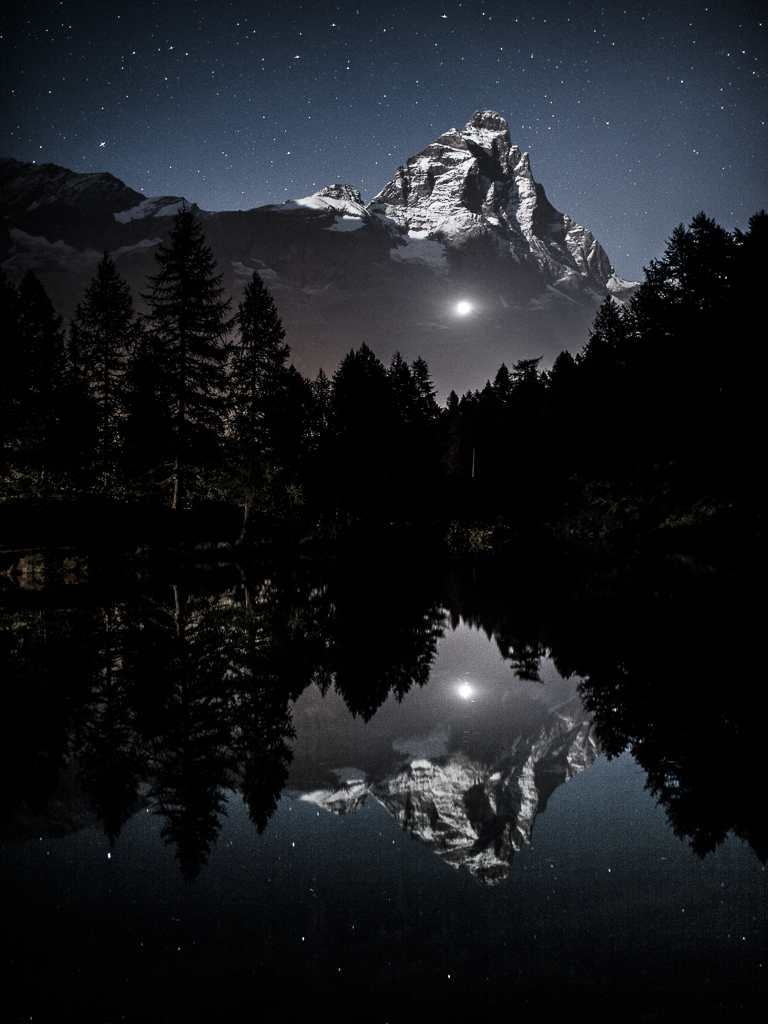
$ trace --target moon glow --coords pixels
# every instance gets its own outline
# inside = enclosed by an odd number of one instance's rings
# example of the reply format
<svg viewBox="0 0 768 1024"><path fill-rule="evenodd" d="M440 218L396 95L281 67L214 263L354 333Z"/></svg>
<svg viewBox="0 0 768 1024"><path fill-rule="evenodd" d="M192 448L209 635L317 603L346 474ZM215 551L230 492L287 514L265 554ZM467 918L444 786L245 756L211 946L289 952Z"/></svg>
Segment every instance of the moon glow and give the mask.
<svg viewBox="0 0 768 1024"><path fill-rule="evenodd" d="M461 301L456 304L456 311L459 315L463 316L468 314L472 309L472 307L470 303L464 300Z"/></svg>

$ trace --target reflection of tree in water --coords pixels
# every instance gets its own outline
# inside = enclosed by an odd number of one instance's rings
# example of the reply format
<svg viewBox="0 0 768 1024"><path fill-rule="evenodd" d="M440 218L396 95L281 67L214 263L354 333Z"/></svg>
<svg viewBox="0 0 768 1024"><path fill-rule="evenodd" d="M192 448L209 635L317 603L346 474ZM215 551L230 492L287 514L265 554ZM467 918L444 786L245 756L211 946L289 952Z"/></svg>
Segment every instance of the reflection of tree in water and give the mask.
<svg viewBox="0 0 768 1024"><path fill-rule="evenodd" d="M0 820L5 820L21 802L35 813L42 810L50 798L68 759L70 746L70 724L75 710L87 696L87 671L83 671L84 636L88 631L88 617L81 612L33 607L22 611L8 612L0 616L0 677L3 681L2 691L4 732L0 753L0 768L4 782Z"/></svg>
<svg viewBox="0 0 768 1024"><path fill-rule="evenodd" d="M417 567L410 571L402 564L388 564L378 561L339 574L333 594L333 615L329 624L329 652L335 689L342 695L351 713L368 721L391 694L401 701L414 684L422 686L428 681L438 642L444 631L445 613L432 574Z"/></svg>
<svg viewBox="0 0 768 1024"><path fill-rule="evenodd" d="M522 678L531 678L537 656L549 655L562 675L582 677L581 695L595 722L600 745L610 757L629 749L647 774L649 788L665 808L674 831L703 856L732 833L748 841L762 860L768 853L768 837L763 813L749 782L760 774L761 720L754 713L754 689L760 666L744 660L745 637L757 638L762 632L755 582L747 573L719 572L690 560L645 557L624 563L604 557L582 556L570 549L545 562L539 551L535 563L489 564L452 572L449 579L451 613L488 632Z"/></svg>
<svg viewBox="0 0 768 1024"><path fill-rule="evenodd" d="M542 613L552 581L540 557L531 565L516 557L513 565L497 565L486 560L472 566L454 566L447 576L447 603L450 608L452 626L455 630L462 619L471 628L481 630L494 640L503 659L509 662L511 671L522 680L540 681L540 663L550 652L544 636L545 622Z"/></svg>
<svg viewBox="0 0 768 1024"><path fill-rule="evenodd" d="M111 844L115 842L123 826L136 808L140 780L146 773L146 751L135 732L131 680L125 670L122 654L125 641L124 609L119 606L108 606L94 613L94 628L91 632L88 665L91 676L91 690L88 698L78 710L74 741L80 782L89 795Z"/></svg>
<svg viewBox="0 0 768 1024"><path fill-rule="evenodd" d="M676 572L668 574L666 592L660 581L633 603L614 595L603 602L601 651L589 664L575 651L570 652L588 672L582 690L586 707L593 713L603 747L611 757L629 748L647 774L647 786L665 808L676 836L689 839L692 848L701 856L713 851L731 832L749 843L763 862L768 854L768 832L762 807L751 782L761 775L763 732L760 716L755 714L755 685L762 668L747 639L760 637L762 628L760 603L747 577L725 578ZM583 649L599 644L594 630L584 624Z"/></svg>
<svg viewBox="0 0 768 1024"><path fill-rule="evenodd" d="M221 818L226 812L224 789L228 786L231 757L229 748L230 732L224 683L227 667L226 649L215 601L206 598L188 599L182 587L173 586L174 606L167 609L167 641L161 666L164 679L157 679L162 699L156 711L159 729L150 742L151 770L155 779L149 795L155 806L154 811L167 820L160 834L166 843L175 845L182 873L186 878L195 878L205 863L222 826Z"/></svg>
<svg viewBox="0 0 768 1024"><path fill-rule="evenodd" d="M254 578L255 574L242 569L244 604L233 611L230 619L229 674L234 698L232 702L232 757L238 773L240 787L251 819L261 834L275 810L287 777L292 754L289 742L295 735L289 709L289 699L303 688L311 672L311 661L307 664L307 652L313 644L312 622L300 587L282 585L279 580Z"/></svg>
<svg viewBox="0 0 768 1024"><path fill-rule="evenodd" d="M444 620L443 608L492 636L517 676L537 679L540 657L550 655L561 674L581 676L584 703L594 715L602 747L612 756L629 747L647 773L649 786L665 806L674 830L704 854L732 831L748 840L763 858L768 850L764 825L747 781L757 777L762 739L752 705L752 682L734 656L761 628L751 590L738 575L731 581L680 562L602 564L556 554L549 562L537 551L534 563L489 561L469 568L454 567L438 582L431 571L391 561L354 558L354 568L303 561L242 569L242 586L220 594L190 593L180 584L157 601L148 596L98 608L44 609L42 597L0 618L0 647L6 739L0 754L7 783L2 812L6 819L20 802L39 812L73 757L78 777L112 842L136 805L142 782L164 823L162 838L175 846L182 871L192 879L206 861L226 814L226 788L240 789L257 830L263 831L275 809L287 777L293 734L289 703L311 682L338 690L352 714L368 720L391 694L400 699L414 683L426 683Z"/></svg>

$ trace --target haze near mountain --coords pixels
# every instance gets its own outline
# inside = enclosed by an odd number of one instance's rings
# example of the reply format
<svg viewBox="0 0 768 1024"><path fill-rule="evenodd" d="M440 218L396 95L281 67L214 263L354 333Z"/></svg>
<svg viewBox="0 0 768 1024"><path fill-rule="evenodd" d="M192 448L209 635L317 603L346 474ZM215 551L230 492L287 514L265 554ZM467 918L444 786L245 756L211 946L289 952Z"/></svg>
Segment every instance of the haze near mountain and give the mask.
<svg viewBox="0 0 768 1024"><path fill-rule="evenodd" d="M441 394L482 386L502 363L543 355L546 367L564 347L576 352L584 342L598 307L608 293L625 300L637 285L617 277L604 250L588 230L554 209L532 174L527 154L511 143L507 121L494 111L477 111L461 131L452 128L408 162L366 207L354 186L334 183L309 197L241 212L198 213L227 288L237 301L255 269L273 293L297 367L311 377L322 365L330 375L348 350L366 342L386 363L397 348L407 359L426 358ZM80 175L52 164L36 165L0 159L0 261L15 281L31 268L43 282L58 309L68 318L82 297L102 253L109 250L140 306L147 275L155 271L154 249L167 235L181 196L146 198L107 173Z"/></svg>

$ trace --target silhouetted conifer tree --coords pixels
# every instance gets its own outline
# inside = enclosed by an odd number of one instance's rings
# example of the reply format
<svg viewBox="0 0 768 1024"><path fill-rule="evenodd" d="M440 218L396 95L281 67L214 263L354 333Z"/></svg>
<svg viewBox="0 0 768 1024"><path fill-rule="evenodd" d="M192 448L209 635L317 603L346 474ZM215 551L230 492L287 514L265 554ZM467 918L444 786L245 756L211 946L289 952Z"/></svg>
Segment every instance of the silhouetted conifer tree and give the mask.
<svg viewBox="0 0 768 1024"><path fill-rule="evenodd" d="M123 398L126 416L123 426L122 463L124 486L129 493L142 497L159 495L172 478L174 461L175 437L170 381L162 362L163 354L147 331L139 328L135 344L126 367Z"/></svg>
<svg viewBox="0 0 768 1024"><path fill-rule="evenodd" d="M259 505L262 511L279 514L285 511L285 505L301 503L298 480L300 463L308 453L303 450L311 435L314 399L311 387L293 366L285 366L291 350L284 340L285 333L272 298L258 274L253 274L235 318L239 333L234 343L228 386L228 398L234 490L244 506L243 526L238 543L245 542L253 505Z"/></svg>
<svg viewBox="0 0 768 1024"><path fill-rule="evenodd" d="M319 435L323 433L328 425L328 418L331 401L332 386L330 381L324 371L321 367L315 379L312 383L312 390L315 400L316 422L316 430Z"/></svg>
<svg viewBox="0 0 768 1024"><path fill-rule="evenodd" d="M419 356L411 365L412 374L417 394L417 403L421 419L425 422L434 422L439 418L440 410L436 400L437 390L434 385L427 362Z"/></svg>
<svg viewBox="0 0 768 1024"><path fill-rule="evenodd" d="M375 517L388 507L393 456L391 443L396 421L395 406L386 368L367 345L362 344L358 350L350 352L342 361L333 378L333 390L331 404L331 427L333 434L333 468L335 489L344 506L358 514L364 511Z"/></svg>
<svg viewBox="0 0 768 1024"><path fill-rule="evenodd" d="M111 605L96 612L92 630L86 638L87 648L84 659L91 674L91 693L80 712L81 720L75 733L75 742L80 781L103 822L104 831L112 845L135 808L140 780L146 772L146 752L134 730L135 711L130 674L126 671L125 650L126 633L123 609Z"/></svg>
<svg viewBox="0 0 768 1024"><path fill-rule="evenodd" d="M233 346L228 386L228 402L231 420L232 461L237 483L236 489L244 507L243 527L238 543L244 542L253 505L265 480L275 440L274 424L269 422L269 410L273 395L279 388L279 378L290 352L289 346L284 341L285 334L271 295L255 271L234 319L239 331Z"/></svg>
<svg viewBox="0 0 768 1024"><path fill-rule="evenodd" d="M514 387L512 378L506 364L502 363L494 379L492 387L495 396L500 403L506 404L511 398Z"/></svg>
<svg viewBox="0 0 768 1024"><path fill-rule="evenodd" d="M205 243L201 228L191 209L184 204L175 216L168 246L160 245L156 254L159 272L148 280L152 290L145 297L151 310L148 325L155 345L161 353L161 369L166 378L174 428L173 509L181 508L193 474L200 474L218 463L223 432L225 371L227 352L226 340L231 324L227 317L230 302L222 298L221 275L215 275L215 261L211 250Z"/></svg>
<svg viewBox="0 0 768 1024"><path fill-rule="evenodd" d="M419 396L415 380L410 367L397 350L392 358L387 373L394 405L394 411L399 420L401 426L411 425L417 412Z"/></svg>
<svg viewBox="0 0 768 1024"><path fill-rule="evenodd" d="M211 602L188 599L181 587L174 586L174 607L172 618L166 618L165 670L163 678L157 680L163 692L163 702L158 717L152 753L152 766L156 781L151 794L156 802L155 812L167 820L160 833L166 843L175 845L181 871L185 878L193 880L205 863L221 828L221 818L226 812L225 789L229 784L231 724L226 713L226 688L223 680L229 664L220 618Z"/></svg>
<svg viewBox="0 0 768 1024"><path fill-rule="evenodd" d="M70 471L69 486L70 491L89 491L100 485L96 479L99 469L97 465L98 460L100 412L98 404L89 387L90 361L83 353L80 342L80 333L77 323L71 322L67 343L67 362L65 374L65 414L67 441L67 459Z"/></svg>
<svg viewBox="0 0 768 1024"><path fill-rule="evenodd" d="M19 432L22 414L21 401L27 385L20 343L19 319L20 315L18 290L8 278L4 271L0 268L0 363L3 369L0 375L0 483L5 491L10 484L13 468L17 460L20 441Z"/></svg>
<svg viewBox="0 0 768 1024"><path fill-rule="evenodd" d="M626 356L625 343L627 333L621 307L611 296L606 296L592 324L588 340L578 357L578 362L588 367L594 378L605 377L604 383L610 383L608 377Z"/></svg>
<svg viewBox="0 0 768 1024"><path fill-rule="evenodd" d="M67 440L66 433L66 371L67 365L65 339L62 322L44 288L32 272L27 272L19 287L19 376L21 413L19 423L20 469L33 493L42 497L61 487L66 471Z"/></svg>
<svg viewBox="0 0 768 1024"><path fill-rule="evenodd" d="M82 303L78 305L75 316L77 358L87 390L98 411L95 465L101 488L110 492L116 479L125 413L125 373L128 356L136 341L137 325L130 289L120 276L110 256L105 253Z"/></svg>

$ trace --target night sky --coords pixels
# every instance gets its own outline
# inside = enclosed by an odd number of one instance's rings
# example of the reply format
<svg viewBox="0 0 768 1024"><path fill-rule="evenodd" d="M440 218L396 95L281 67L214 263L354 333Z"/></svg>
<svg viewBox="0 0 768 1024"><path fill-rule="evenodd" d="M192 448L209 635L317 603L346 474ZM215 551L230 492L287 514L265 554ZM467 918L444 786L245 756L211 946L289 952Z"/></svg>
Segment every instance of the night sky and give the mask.
<svg viewBox="0 0 768 1024"><path fill-rule="evenodd" d="M77 171L109 171L145 195L179 194L207 210L242 209L306 195L335 181L353 184L369 201L394 174L397 167L451 127L461 128L476 109L494 109L509 121L513 143L530 152L533 172L554 206L594 231L621 276L638 279L651 258L660 256L673 228L703 210L727 228L746 227L749 216L768 204L766 126L766 8L762 2L676 0L604 4L581 0L469 0L405 4L261 2L206 0L32 2L3 4L0 74L2 93L0 155L63 165Z"/></svg>

